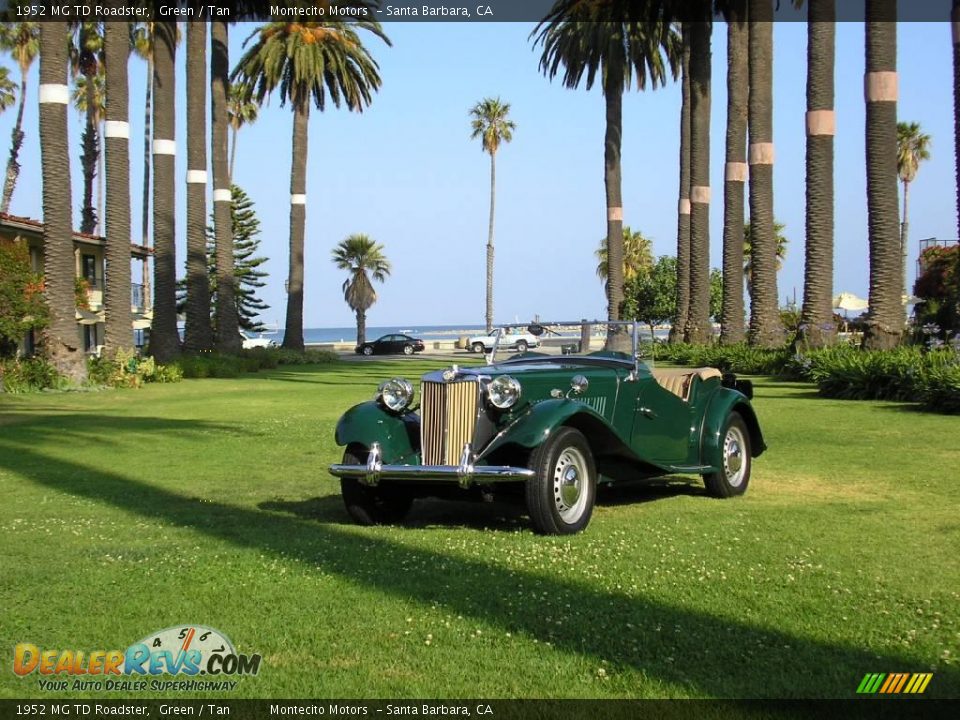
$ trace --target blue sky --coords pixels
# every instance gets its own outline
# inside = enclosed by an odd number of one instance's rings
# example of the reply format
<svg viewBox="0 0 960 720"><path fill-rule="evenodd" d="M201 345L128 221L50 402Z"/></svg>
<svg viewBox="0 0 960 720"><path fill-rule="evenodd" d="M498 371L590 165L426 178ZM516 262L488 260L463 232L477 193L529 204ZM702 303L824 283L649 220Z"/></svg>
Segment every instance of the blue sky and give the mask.
<svg viewBox="0 0 960 720"><path fill-rule="evenodd" d="M542 76L528 37L532 23L391 23L386 26L393 48L371 37L368 45L381 67L383 87L363 115L332 109L311 114L308 166L305 325L311 327L351 326L354 319L339 290L345 276L329 262L331 248L350 233L366 233L382 244L394 268L368 315L368 325L482 324L484 315L485 255L489 193L489 158L470 137L468 108L488 95L510 103L517 127L513 141L497 154L495 316L501 322L533 317L605 317L605 301L593 253L605 232L603 176L604 105L600 91L568 90ZM956 236L952 126L952 64L950 26L945 23L906 23L899 25L900 118L919 122L933 138L932 155L910 188L911 282L918 238ZM655 254L675 254L680 92L677 83L655 91L631 92L624 99L623 188L625 222L653 239ZM866 297L868 280L864 157L863 24L839 23L837 29L836 246L835 288ZM775 23L775 213L791 242L779 281L781 302L803 291L805 24ZM264 321L283 324L288 235L291 112L274 99L254 125L241 131L235 180L254 199L263 228L262 252L270 258ZM725 26L717 22L713 38L711 265L720 266L725 112ZM12 213L41 219L35 64L30 76L21 175L11 207ZM131 158L132 238L139 239L145 63L131 59ZM182 272L185 213L185 105L178 106L178 265ZM71 112L70 133L75 222L79 222L81 117ZM235 60L254 23L231 28L231 53ZM5 161L14 108L0 116L1 157ZM182 98L184 56L178 56L178 92ZM11 59L1 60L17 76Z"/></svg>

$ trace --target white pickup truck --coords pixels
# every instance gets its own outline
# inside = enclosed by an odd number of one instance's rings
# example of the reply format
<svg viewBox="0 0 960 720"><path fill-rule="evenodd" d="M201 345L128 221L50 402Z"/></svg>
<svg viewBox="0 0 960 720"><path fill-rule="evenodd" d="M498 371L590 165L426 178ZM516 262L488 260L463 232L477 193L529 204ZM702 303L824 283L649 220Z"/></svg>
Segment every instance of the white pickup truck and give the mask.
<svg viewBox="0 0 960 720"><path fill-rule="evenodd" d="M500 330L501 334L498 350L507 350L511 349L522 353L531 348L536 348L540 346L540 340L535 336L529 333L521 333ZM493 330L489 334L469 337L467 348L472 352L478 353L489 352L493 348L498 330Z"/></svg>

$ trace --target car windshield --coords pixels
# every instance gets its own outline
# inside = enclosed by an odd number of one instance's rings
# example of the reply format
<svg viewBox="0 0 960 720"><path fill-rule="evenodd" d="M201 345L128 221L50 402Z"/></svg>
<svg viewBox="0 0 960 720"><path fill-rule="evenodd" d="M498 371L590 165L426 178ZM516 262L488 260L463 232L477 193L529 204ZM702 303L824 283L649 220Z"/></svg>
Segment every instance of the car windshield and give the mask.
<svg viewBox="0 0 960 720"><path fill-rule="evenodd" d="M654 346L659 340L654 329L653 334L648 326L639 322L625 321L615 322L595 321L565 321L504 324L493 331L494 344L488 355L488 363L516 359L516 345L511 342L514 336L521 334L535 337L539 345L528 350L522 354L523 359L530 361L568 355L601 360L619 360L631 364L638 360L653 368ZM620 335L619 341L612 344L617 350L607 350L607 339L610 334Z"/></svg>

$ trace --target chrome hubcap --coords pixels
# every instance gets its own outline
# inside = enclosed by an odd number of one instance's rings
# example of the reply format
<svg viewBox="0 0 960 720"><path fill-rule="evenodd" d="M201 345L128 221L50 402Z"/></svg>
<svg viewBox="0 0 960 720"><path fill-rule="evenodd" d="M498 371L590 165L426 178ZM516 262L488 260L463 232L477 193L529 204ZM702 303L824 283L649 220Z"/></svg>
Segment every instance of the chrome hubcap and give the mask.
<svg viewBox="0 0 960 720"><path fill-rule="evenodd" d="M553 494L556 507L561 518L568 523L576 522L584 512L588 498L586 488L587 475L585 458L580 451L574 448L566 448L560 453L553 475Z"/></svg>
<svg viewBox="0 0 960 720"><path fill-rule="evenodd" d="M744 481L747 460L744 451L746 444L741 430L737 427L730 427L727 432L724 444L723 458L724 470L727 481L732 487L738 487Z"/></svg>

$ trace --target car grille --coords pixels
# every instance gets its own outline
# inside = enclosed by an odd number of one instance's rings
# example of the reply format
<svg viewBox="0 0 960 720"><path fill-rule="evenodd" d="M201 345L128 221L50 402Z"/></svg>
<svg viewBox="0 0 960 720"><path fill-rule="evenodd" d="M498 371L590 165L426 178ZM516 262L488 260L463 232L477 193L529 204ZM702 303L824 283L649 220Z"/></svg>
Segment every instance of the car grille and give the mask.
<svg viewBox="0 0 960 720"><path fill-rule="evenodd" d="M421 387L421 446L424 465L457 465L465 443L472 442L477 420L478 383L474 381L447 383L424 381Z"/></svg>

